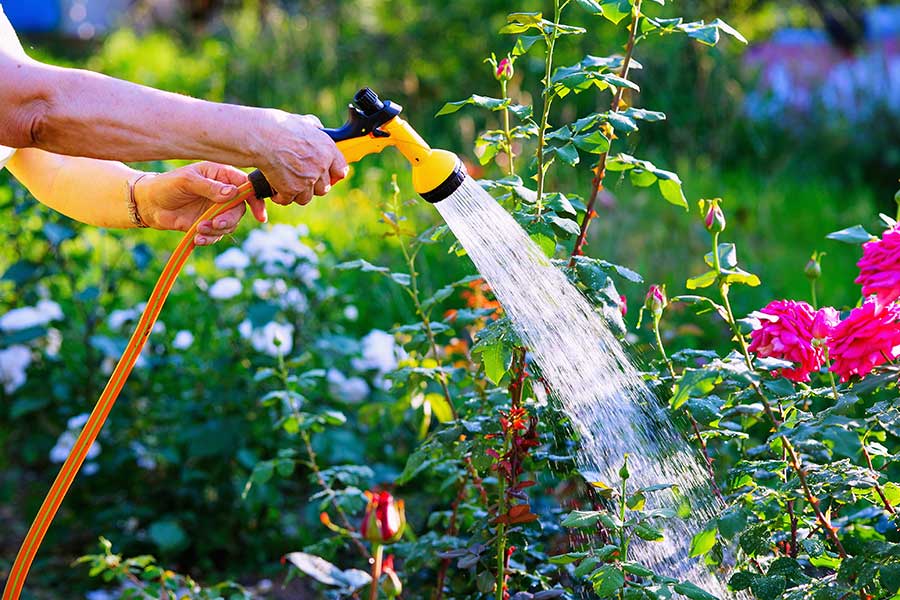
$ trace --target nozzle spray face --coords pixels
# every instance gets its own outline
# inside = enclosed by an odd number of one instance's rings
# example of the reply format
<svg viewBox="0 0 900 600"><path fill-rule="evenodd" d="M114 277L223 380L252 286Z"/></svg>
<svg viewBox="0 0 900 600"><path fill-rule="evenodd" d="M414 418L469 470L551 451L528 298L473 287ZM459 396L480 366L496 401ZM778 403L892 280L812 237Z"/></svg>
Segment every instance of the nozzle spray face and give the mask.
<svg viewBox="0 0 900 600"><path fill-rule="evenodd" d="M428 202L435 203L442 201L451 195L460 187L467 176L467 172L463 164L456 155L444 150L432 150L430 155L419 165L413 166L413 184L416 191ZM434 185L435 180L440 182Z"/></svg>

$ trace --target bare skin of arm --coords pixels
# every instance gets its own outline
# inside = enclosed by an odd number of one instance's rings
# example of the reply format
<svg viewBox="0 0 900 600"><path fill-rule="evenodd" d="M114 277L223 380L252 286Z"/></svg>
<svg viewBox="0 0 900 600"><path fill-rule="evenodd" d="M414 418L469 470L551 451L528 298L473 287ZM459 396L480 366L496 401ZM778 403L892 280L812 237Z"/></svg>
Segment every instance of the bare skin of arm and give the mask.
<svg viewBox="0 0 900 600"><path fill-rule="evenodd" d="M186 231L210 205L229 201L236 196L238 186L246 181L247 175L233 167L207 162L197 163L162 174L139 172L119 162L88 158L59 155L34 148L27 148L17 152L7 165L11 172L42 203L78 221L103 227L123 228L134 227L128 212L129 185L133 185L138 212L145 223L154 229ZM215 222L205 221L200 223L194 241L199 245L212 244L235 229L246 208L242 204L216 217ZM254 198L248 202L255 218L262 223L267 220L264 201Z"/></svg>
<svg viewBox="0 0 900 600"><path fill-rule="evenodd" d="M320 130L321 124L315 117L291 114L282 111L208 102L130 83L87 71L55 67L0 50L0 144L16 148L36 148L56 154L122 161L146 161L171 159L210 160L242 167L259 167L279 193L274 200L279 204L308 203L314 195L323 195L348 172L346 162L330 138Z"/></svg>

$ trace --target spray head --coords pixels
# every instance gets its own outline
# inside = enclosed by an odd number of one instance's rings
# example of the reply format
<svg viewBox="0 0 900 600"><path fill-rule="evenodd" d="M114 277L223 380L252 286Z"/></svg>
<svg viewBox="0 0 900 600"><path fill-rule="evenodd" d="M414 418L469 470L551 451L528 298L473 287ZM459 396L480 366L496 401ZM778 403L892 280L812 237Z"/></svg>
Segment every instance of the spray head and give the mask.
<svg viewBox="0 0 900 600"><path fill-rule="evenodd" d="M366 155L380 152L388 146L395 146L411 164L414 189L428 202L435 203L445 199L458 189L467 176L466 169L456 155L444 150L432 149L406 121L399 117L402 107L387 100L383 101L369 88L363 88L357 92L349 109L348 119L339 129L323 129L334 141L348 163L356 162ZM273 196L274 192L260 171L255 171L249 175L257 197L262 198Z"/></svg>

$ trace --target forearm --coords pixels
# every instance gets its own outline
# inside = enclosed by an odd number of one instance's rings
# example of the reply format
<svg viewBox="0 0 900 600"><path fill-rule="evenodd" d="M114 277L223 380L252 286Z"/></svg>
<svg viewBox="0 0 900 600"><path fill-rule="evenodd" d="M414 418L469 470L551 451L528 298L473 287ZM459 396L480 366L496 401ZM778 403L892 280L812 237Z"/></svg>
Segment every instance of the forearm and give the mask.
<svg viewBox="0 0 900 600"><path fill-rule="evenodd" d="M86 71L44 65L26 58L19 59L4 57L6 61L17 61L20 68L2 70L14 73L15 89L27 91L6 104L20 113L14 118L18 125L20 139L2 142L17 147L36 147L53 153L129 162L168 159L207 159L242 167L261 166L256 164L263 153L259 147L257 132L279 116L278 111L213 103L138 85Z"/></svg>
<svg viewBox="0 0 900 600"><path fill-rule="evenodd" d="M41 203L73 219L97 226L119 228L133 227L128 211L128 197L129 183L141 173L118 162L57 155L37 149L25 149L16 153L8 165L11 172Z"/></svg>

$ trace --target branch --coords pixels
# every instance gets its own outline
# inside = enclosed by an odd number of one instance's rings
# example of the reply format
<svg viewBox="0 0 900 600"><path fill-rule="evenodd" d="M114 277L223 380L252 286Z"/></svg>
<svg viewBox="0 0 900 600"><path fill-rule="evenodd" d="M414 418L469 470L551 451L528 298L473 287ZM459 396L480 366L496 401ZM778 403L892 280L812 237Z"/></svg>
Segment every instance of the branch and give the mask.
<svg viewBox="0 0 900 600"><path fill-rule="evenodd" d="M603 188L603 183L606 173L606 165L609 154L609 150L601 154L595 167L590 198L586 208L586 212L572 254L569 266L574 268L575 256L582 255L589 225L594 213L594 207L600 192ZM629 39L626 48L626 53L621 72L621 77L627 79L628 77L639 28L641 0L636 0L633 9L633 17L630 29ZM625 86L619 86L611 105L611 109L614 113L619 111L625 90Z"/></svg>

